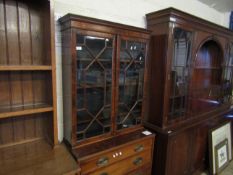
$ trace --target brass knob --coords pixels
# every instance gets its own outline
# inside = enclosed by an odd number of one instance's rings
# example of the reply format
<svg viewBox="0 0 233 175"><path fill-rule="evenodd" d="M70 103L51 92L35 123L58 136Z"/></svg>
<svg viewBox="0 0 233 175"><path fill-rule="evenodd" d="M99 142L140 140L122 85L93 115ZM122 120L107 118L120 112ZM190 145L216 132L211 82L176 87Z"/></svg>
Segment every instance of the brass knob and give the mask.
<svg viewBox="0 0 233 175"><path fill-rule="evenodd" d="M144 149L143 145L136 145L134 150L136 151L134 152L140 152L144 150Z"/></svg>
<svg viewBox="0 0 233 175"><path fill-rule="evenodd" d="M142 164L143 160L143 158L141 157L136 158L133 162L133 164L138 166L138 165Z"/></svg>
<svg viewBox="0 0 233 175"><path fill-rule="evenodd" d="M96 164L98 165L96 166L104 166L108 164L109 160L107 157L103 157L99 159Z"/></svg>

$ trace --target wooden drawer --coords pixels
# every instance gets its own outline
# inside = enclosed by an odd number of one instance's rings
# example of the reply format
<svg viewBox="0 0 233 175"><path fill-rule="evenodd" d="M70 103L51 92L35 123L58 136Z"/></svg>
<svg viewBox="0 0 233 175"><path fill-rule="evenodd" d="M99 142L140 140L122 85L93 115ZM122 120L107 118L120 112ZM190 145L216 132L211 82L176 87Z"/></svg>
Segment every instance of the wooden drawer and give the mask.
<svg viewBox="0 0 233 175"><path fill-rule="evenodd" d="M147 165L145 165L129 173L126 174L128 175L151 175L152 167L151 168L151 163Z"/></svg>
<svg viewBox="0 0 233 175"><path fill-rule="evenodd" d="M122 160L135 155L144 151L146 151L151 154L153 142L153 137L151 137L146 139L135 141L132 143L114 148L101 154L101 153L97 155L93 156L86 157L80 160L80 166L82 170L82 174L86 174L95 171L100 168L105 167Z"/></svg>
<svg viewBox="0 0 233 175"><path fill-rule="evenodd" d="M102 169L95 172L88 174L91 175L123 175L128 173L150 163L151 163L151 151L149 150L145 151L143 151L143 152L131 157L118 162L107 167L101 168Z"/></svg>

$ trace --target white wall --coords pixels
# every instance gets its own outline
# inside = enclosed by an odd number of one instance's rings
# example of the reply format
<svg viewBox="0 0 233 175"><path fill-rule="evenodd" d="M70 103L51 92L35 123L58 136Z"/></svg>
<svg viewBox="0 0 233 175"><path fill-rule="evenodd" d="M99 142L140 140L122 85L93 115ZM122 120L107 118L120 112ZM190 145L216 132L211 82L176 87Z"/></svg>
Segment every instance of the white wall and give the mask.
<svg viewBox="0 0 233 175"><path fill-rule="evenodd" d="M170 7L174 7L181 10L210 21L220 25L228 27L229 23L229 13L221 13L200 2L196 0L133 0L55 0L55 14L56 18L60 17L68 13L72 13L107 20L144 28L146 27L145 14L165 8ZM61 54L61 40L60 27L58 23L56 23L56 46L57 68L57 80L58 112L58 116L59 140L61 141L63 137L63 120L62 97L62 89Z"/></svg>

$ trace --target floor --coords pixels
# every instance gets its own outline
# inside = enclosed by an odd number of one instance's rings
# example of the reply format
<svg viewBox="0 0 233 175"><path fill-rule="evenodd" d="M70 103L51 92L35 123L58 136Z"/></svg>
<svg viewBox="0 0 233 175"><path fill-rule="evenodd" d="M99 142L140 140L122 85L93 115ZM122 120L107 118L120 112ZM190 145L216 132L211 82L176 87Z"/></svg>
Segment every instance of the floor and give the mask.
<svg viewBox="0 0 233 175"><path fill-rule="evenodd" d="M233 161L229 162L231 163L225 168L227 169L225 169L221 172L222 173L218 175L233 175ZM203 173L200 175L208 175L208 173Z"/></svg>
<svg viewBox="0 0 233 175"><path fill-rule="evenodd" d="M45 175L76 174L78 169L76 162L70 154L64 144L57 146L53 149L46 140L39 139L37 140L12 146L9 146L0 148L0 175L11 175L15 174L20 175Z"/></svg>
<svg viewBox="0 0 233 175"><path fill-rule="evenodd" d="M228 168L227 166L225 170L223 170L223 172L219 175L233 175L233 161L231 161L229 165L228 164Z"/></svg>

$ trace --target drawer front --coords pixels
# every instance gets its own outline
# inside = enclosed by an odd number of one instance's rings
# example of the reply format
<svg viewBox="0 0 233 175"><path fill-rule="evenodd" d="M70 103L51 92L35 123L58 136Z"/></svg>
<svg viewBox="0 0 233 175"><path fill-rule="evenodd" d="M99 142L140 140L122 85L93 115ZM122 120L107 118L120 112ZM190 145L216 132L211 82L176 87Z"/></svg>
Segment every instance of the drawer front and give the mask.
<svg viewBox="0 0 233 175"><path fill-rule="evenodd" d="M102 169L95 172L88 174L91 175L122 175L127 174L127 173L137 169L144 166L145 165L150 163L151 161L151 153L148 149L147 151L145 151L136 155L126 159L118 162L114 164L107 167L101 168Z"/></svg>
<svg viewBox="0 0 233 175"><path fill-rule="evenodd" d="M151 175L151 173L152 169L151 164L147 164L149 165L145 165L129 173L126 174L128 175Z"/></svg>
<svg viewBox="0 0 233 175"><path fill-rule="evenodd" d="M152 148L152 144L153 138L148 138L150 139L143 140L139 140L138 142L128 145L127 145L124 147L117 147L114 149L101 155L92 157L88 159L80 161L80 166L82 170L82 173L87 174L87 173L95 171L100 168L108 166L114 163L122 160L135 155L136 154L149 150L147 151L151 152Z"/></svg>

